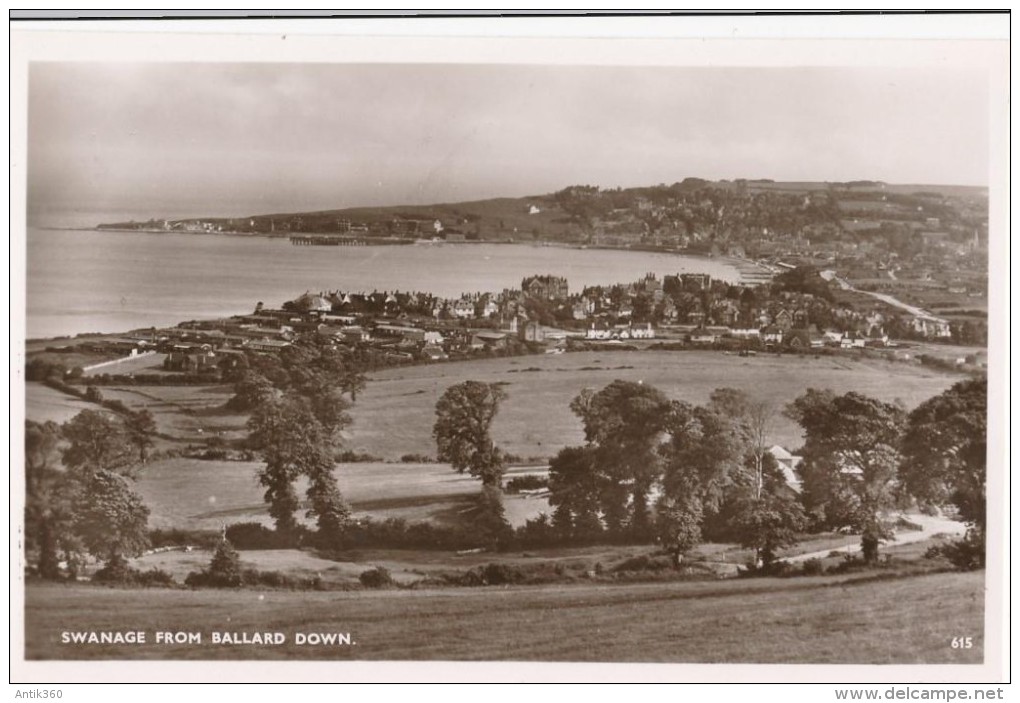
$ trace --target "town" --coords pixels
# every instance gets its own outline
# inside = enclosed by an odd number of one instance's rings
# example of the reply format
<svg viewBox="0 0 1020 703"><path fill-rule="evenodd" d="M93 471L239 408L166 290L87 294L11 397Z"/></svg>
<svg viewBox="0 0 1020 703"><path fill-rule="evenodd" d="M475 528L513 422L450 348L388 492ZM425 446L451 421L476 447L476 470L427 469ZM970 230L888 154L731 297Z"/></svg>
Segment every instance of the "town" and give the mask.
<svg viewBox="0 0 1020 703"><path fill-rule="evenodd" d="M659 277L652 273L632 283L587 288L572 294L567 279L546 274L523 278L520 288L494 293L472 293L450 300L419 292L358 292L337 290L305 293L275 309L258 303L252 312L221 319L185 321L172 328L139 330L115 337L99 337L56 349L96 355L99 360L81 369L91 376L118 375L121 362L163 353L163 369L211 381L232 379L232 370L244 365L246 353L275 354L303 335L313 335L353 354L368 368L458 360L490 355L553 354L604 347L619 349L710 349L747 356L760 352L869 353L904 362L920 362L914 344L973 343L977 327L936 317L923 311L908 312L864 292L840 288L829 272L797 267L780 274L767 284L733 285L696 272ZM980 352L950 360L961 371L985 366L986 356ZM64 372L73 377L81 374L65 367ZM29 377L36 375L29 360Z"/></svg>

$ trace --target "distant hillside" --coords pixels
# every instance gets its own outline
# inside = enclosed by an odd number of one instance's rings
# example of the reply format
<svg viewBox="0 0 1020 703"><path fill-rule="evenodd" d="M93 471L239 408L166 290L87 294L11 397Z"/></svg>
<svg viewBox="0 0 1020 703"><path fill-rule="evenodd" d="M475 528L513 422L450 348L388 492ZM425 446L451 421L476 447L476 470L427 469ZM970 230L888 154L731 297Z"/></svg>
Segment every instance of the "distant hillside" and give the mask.
<svg viewBox="0 0 1020 703"><path fill-rule="evenodd" d="M550 194L415 206L364 207L306 212L262 214L236 218L214 217L105 224L98 227L163 231L228 232L285 236L289 234L340 235L363 239L384 238L390 241L438 237L458 241L553 241L595 246L651 248L695 252L744 252L748 255L768 255L776 244L794 240L793 249L803 248L799 243L859 239L864 231L889 236L924 230L943 231L962 241L987 224L987 187L886 184L878 181L826 182L778 182L767 179L718 181L688 178L675 184L608 190L589 185L575 185Z"/></svg>

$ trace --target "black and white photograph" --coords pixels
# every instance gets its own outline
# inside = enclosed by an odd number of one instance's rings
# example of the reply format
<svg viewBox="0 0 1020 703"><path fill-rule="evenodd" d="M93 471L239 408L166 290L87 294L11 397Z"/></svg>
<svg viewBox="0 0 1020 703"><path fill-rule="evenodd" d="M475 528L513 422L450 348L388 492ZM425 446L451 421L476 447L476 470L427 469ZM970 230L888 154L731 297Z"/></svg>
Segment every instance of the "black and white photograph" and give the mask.
<svg viewBox="0 0 1020 703"><path fill-rule="evenodd" d="M570 676L528 665L606 664L599 677L641 678L629 665L650 664L649 678L1001 682L1005 570L1008 191L1008 40L592 37L575 34L524 36L492 17L493 37L444 36L419 25L387 37L369 20L318 24L305 35L281 21L220 33L213 22L103 31L12 25L12 590L12 673L29 680L116 680L134 666L192 661L179 680L216 677L208 667L264 660L264 676L287 681L290 663L444 663L447 679L475 676L472 667L503 662L519 681Z"/></svg>

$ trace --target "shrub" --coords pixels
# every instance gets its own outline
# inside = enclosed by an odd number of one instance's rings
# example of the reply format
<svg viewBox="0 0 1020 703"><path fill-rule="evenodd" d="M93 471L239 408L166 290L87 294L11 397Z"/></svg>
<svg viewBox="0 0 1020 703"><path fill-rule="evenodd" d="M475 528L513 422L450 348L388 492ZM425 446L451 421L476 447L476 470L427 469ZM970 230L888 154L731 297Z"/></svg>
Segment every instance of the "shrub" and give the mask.
<svg viewBox="0 0 1020 703"><path fill-rule="evenodd" d="M94 386L90 385L86 387L85 394L85 400L95 403L102 403L104 399L102 393Z"/></svg>
<svg viewBox="0 0 1020 703"><path fill-rule="evenodd" d="M662 571L672 568L672 562L668 557L664 557L651 555L640 555L626 559L613 567L612 571L617 573L621 572L636 571Z"/></svg>
<svg viewBox="0 0 1020 703"><path fill-rule="evenodd" d="M416 453L412 453L408 454L404 454L400 458L401 463L420 463L424 464L429 463L435 463L435 459L428 455Z"/></svg>
<svg viewBox="0 0 1020 703"><path fill-rule="evenodd" d="M93 581L104 583L128 583L132 581L133 574L138 572L131 568L125 558L119 555L115 555L100 569L93 576Z"/></svg>
<svg viewBox="0 0 1020 703"><path fill-rule="evenodd" d="M801 567L801 573L806 576L820 575L824 573L824 566L821 560L817 558L812 558L804 561Z"/></svg>
<svg viewBox="0 0 1020 703"><path fill-rule="evenodd" d="M518 568L508 564L494 562L468 571L448 579L457 585L466 586L503 585L522 583L525 579L525 574Z"/></svg>
<svg viewBox="0 0 1020 703"><path fill-rule="evenodd" d="M214 549L220 539L220 535L214 531L184 530L174 528L166 530L154 529L149 531L149 541L152 548L169 547L178 547L195 546L210 549Z"/></svg>
<svg viewBox="0 0 1020 703"><path fill-rule="evenodd" d="M132 568L123 557L117 556L112 559L101 569L94 574L92 581L100 583L112 583L145 586L171 586L176 584L171 574L158 568L142 571Z"/></svg>
<svg viewBox="0 0 1020 703"><path fill-rule="evenodd" d="M214 553L207 573L210 580L215 583L220 583L224 586L236 586L241 584L241 571L239 555L228 539L224 538L220 542Z"/></svg>
<svg viewBox="0 0 1020 703"><path fill-rule="evenodd" d="M173 577L169 572L156 568L151 569L143 572L137 572L134 583L145 586L170 586L176 583Z"/></svg>
<svg viewBox="0 0 1020 703"><path fill-rule="evenodd" d="M362 452L358 452L351 450L346 450L339 452L336 456L336 461L343 463L376 463L384 461L381 457Z"/></svg>
<svg viewBox="0 0 1020 703"><path fill-rule="evenodd" d="M380 566L374 568L363 572L359 576L359 580L362 585L367 588L381 588L390 587L396 584L387 568Z"/></svg>
<svg viewBox="0 0 1020 703"><path fill-rule="evenodd" d="M946 544L941 547L941 552L959 571L970 571L982 569L985 565L985 547L984 540L971 529L963 539Z"/></svg>
<svg viewBox="0 0 1020 703"><path fill-rule="evenodd" d="M257 522L233 523L226 528L225 536L237 549L244 550L269 549L287 549L296 546L295 540L282 536L275 531ZM297 540L300 541L300 533Z"/></svg>
<svg viewBox="0 0 1020 703"><path fill-rule="evenodd" d="M512 494L518 493L523 490L532 490L544 488L548 487L548 477L536 475L526 475L511 478L507 482L505 488L505 493Z"/></svg>

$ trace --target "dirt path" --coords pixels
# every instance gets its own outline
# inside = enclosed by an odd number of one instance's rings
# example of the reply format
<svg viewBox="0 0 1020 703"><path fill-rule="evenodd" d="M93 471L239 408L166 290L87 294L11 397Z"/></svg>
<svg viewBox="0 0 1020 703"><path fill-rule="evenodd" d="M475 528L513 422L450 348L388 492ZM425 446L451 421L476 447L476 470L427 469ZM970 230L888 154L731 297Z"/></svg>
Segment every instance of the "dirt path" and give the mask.
<svg viewBox="0 0 1020 703"><path fill-rule="evenodd" d="M883 544L887 547L924 541L937 534L948 534L958 538L966 533L966 525L962 523L942 517L912 514L904 517L911 522L921 525L923 529L897 532L894 538ZM820 559L828 557L831 551L837 551L847 554L855 554L860 552L860 541L855 541L844 548L836 550L831 549L812 552L784 558L786 562L797 563L812 559Z"/></svg>

